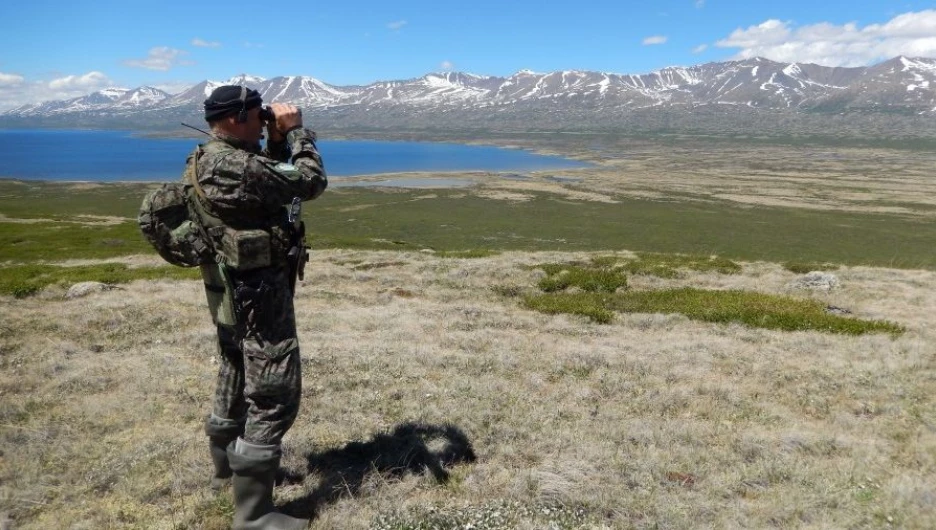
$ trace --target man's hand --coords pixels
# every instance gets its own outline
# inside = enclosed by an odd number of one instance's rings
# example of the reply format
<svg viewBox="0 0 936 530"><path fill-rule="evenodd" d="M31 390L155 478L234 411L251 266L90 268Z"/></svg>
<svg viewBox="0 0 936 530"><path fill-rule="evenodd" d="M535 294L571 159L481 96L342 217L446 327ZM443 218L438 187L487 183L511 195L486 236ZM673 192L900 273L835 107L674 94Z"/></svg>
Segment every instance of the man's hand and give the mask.
<svg viewBox="0 0 936 530"><path fill-rule="evenodd" d="M272 103L270 107L275 117L275 121L267 123L267 136L269 141L278 142L284 141L287 132L303 125L301 111L295 106L283 103Z"/></svg>

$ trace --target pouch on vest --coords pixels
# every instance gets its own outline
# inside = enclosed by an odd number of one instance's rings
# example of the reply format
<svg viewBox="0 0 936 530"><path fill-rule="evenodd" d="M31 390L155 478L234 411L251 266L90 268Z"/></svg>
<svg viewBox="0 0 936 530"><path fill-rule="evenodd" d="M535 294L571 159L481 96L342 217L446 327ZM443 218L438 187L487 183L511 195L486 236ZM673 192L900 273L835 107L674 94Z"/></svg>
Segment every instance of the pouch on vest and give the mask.
<svg viewBox="0 0 936 530"><path fill-rule="evenodd" d="M202 152L202 146L199 146L188 159L183 179L190 184L196 196L192 198L192 204L201 226L205 227L208 239L215 253L217 261L236 271L244 271L269 266L271 262L271 237L269 232L261 229L234 229L229 226L205 205L209 202L198 180L197 164Z"/></svg>
<svg viewBox="0 0 936 530"><path fill-rule="evenodd" d="M225 265L237 271L244 271L269 266L271 262L271 238L270 233L262 229L238 230L225 226L210 229L211 237L216 243L216 247Z"/></svg>
<svg viewBox="0 0 936 530"><path fill-rule="evenodd" d="M235 326L235 319L233 301L233 285L229 276L221 264L209 264L201 266L201 271L204 282L208 305L212 320L217 325Z"/></svg>

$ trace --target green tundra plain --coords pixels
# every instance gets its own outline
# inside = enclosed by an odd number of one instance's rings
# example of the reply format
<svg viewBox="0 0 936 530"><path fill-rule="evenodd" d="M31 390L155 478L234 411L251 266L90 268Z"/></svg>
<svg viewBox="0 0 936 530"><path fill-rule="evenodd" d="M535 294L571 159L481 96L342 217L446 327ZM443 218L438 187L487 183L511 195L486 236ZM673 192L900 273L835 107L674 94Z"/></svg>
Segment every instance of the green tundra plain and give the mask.
<svg viewBox="0 0 936 530"><path fill-rule="evenodd" d="M303 210L313 256L295 296L304 376L303 410L286 439L283 478L275 499L283 509L313 518L312 528L452 529L457 528L930 528L936 526L936 251L936 141L848 138L587 134L490 134L483 142L567 156L592 163L589 168L516 174L491 172L392 174L341 178ZM201 425L208 410L216 367L213 333L197 271L165 265L142 238L134 217L150 183L34 182L0 174L0 518L9 528L229 528L232 510L231 491L208 490L209 459ZM812 288L802 281L812 272L835 281ZM102 282L81 296L68 294L77 283ZM402 179L409 187L381 186Z"/></svg>

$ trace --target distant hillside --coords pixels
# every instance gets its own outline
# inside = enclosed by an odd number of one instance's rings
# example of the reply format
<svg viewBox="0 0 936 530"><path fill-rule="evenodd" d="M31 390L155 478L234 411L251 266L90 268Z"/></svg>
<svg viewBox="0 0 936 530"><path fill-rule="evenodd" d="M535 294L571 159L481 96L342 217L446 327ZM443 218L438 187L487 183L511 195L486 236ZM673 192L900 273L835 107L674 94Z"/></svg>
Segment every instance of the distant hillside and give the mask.
<svg viewBox="0 0 936 530"><path fill-rule="evenodd" d="M599 131L603 130L725 132L804 134L826 133L908 137L936 137L936 59L897 57L873 66L850 68L827 67L813 64L779 63L762 58L706 64L689 67L669 67L649 74L627 75L582 71L538 73L523 70L509 77L482 76L464 73L432 73L416 79L376 82L366 86L334 86L307 76L285 76L266 79L245 74L222 82L205 80L175 95L148 86L131 89L112 88L70 100L34 103L0 114L0 127L95 127L155 130L176 129L182 119L200 123L202 101L216 86L240 82L260 91L266 101L290 102L302 108L318 129L357 131L482 131L489 130Z"/></svg>

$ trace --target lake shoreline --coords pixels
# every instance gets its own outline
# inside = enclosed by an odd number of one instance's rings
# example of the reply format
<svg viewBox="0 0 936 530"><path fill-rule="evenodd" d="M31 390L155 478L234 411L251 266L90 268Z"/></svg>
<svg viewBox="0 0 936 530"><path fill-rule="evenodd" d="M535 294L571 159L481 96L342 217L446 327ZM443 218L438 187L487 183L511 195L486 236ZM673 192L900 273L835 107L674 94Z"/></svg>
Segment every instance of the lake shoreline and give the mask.
<svg viewBox="0 0 936 530"><path fill-rule="evenodd" d="M0 130L0 175L25 180L119 182L161 182L175 180L181 172L186 158L202 138L195 137L147 138L134 135L132 131L23 129L19 130ZM382 175L390 173L450 173L468 171L499 172L560 171L566 169L589 167L590 163L557 155L537 154L531 150L489 145L401 140L321 140L317 143L329 176L343 178ZM55 156L48 156L49 146L55 146Z"/></svg>

